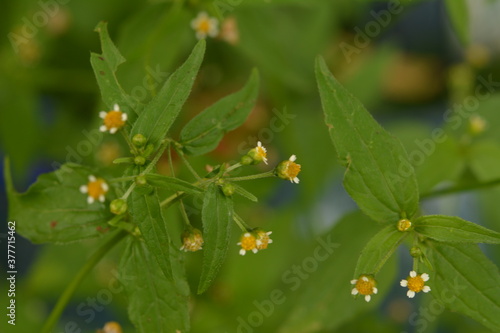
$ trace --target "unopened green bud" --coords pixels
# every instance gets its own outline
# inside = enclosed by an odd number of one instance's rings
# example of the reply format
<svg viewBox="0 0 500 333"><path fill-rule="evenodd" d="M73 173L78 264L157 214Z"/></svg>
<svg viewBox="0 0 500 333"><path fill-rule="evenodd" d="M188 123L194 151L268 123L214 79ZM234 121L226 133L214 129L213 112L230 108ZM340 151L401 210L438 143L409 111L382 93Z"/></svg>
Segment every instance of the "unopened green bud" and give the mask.
<svg viewBox="0 0 500 333"><path fill-rule="evenodd" d="M134 135L132 139L132 143L138 148L140 148L144 147L147 141L147 139L144 135L139 133L139 134Z"/></svg>
<svg viewBox="0 0 500 333"><path fill-rule="evenodd" d="M136 177L135 180L136 185L141 186L143 186L147 185L147 180L145 176L144 175L140 175Z"/></svg>
<svg viewBox="0 0 500 333"><path fill-rule="evenodd" d="M418 258L422 256L422 250L418 247L415 246L410 249L410 255L415 258Z"/></svg>
<svg viewBox="0 0 500 333"><path fill-rule="evenodd" d="M127 204L125 200L121 199L114 199L110 204L110 211L114 214L119 215L124 214L127 210Z"/></svg>
<svg viewBox="0 0 500 333"><path fill-rule="evenodd" d="M234 194L235 190L235 188L233 184L229 183L225 183L222 187L222 191L226 197L230 197Z"/></svg>
<svg viewBox="0 0 500 333"><path fill-rule="evenodd" d="M148 144L144 149L143 156L147 156L146 157L152 154L154 150L154 145L152 144Z"/></svg>
<svg viewBox="0 0 500 333"><path fill-rule="evenodd" d="M141 156L136 156L134 159L134 163L139 166L145 165L146 161L145 157Z"/></svg>
<svg viewBox="0 0 500 333"><path fill-rule="evenodd" d="M250 156L246 155L245 155L241 157L240 163L243 165L248 165L253 164L253 160Z"/></svg>

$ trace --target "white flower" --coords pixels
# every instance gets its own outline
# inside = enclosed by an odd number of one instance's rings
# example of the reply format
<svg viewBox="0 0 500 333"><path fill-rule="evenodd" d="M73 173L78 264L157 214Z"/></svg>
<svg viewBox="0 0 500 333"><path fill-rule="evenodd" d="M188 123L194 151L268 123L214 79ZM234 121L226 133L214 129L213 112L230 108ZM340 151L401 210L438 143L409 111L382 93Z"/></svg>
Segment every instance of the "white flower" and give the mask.
<svg viewBox="0 0 500 333"><path fill-rule="evenodd" d="M252 251L253 253L257 253L258 251L257 245L257 241L256 237L252 234L248 232L247 232L242 235L240 240L241 241L236 244L241 246L241 248L239 252L240 255L245 255L247 250L248 251Z"/></svg>
<svg viewBox="0 0 500 333"><path fill-rule="evenodd" d="M206 12L200 12L196 18L191 21L191 26L196 32L196 37L199 39L204 39L208 36L212 37L216 37L219 33L218 26L218 20L215 18L209 17Z"/></svg>
<svg viewBox="0 0 500 333"><path fill-rule="evenodd" d="M411 271L407 279L401 280L400 285L403 287L408 287L407 297L412 298L416 295L415 294L421 291L428 293L432 289L424 284L429 280L429 275L426 273L421 274L417 274L416 271Z"/></svg>
<svg viewBox="0 0 500 333"><path fill-rule="evenodd" d="M92 204L95 200L99 200L101 202L105 202L105 194L108 192L109 188L106 182L101 178L97 178L91 174L88 178L89 182L85 185L80 186L80 192L88 194L87 200L88 204Z"/></svg>
<svg viewBox="0 0 500 333"><path fill-rule="evenodd" d="M99 128L101 132L109 131L112 134L116 133L120 128L124 126L127 119L127 114L121 111L118 104L114 104L114 109L108 112L104 111L100 111L99 115L103 120L103 124Z"/></svg>
<svg viewBox="0 0 500 333"><path fill-rule="evenodd" d="M365 302L370 302L372 294L377 294L378 290L376 287L376 282L374 278L370 276L366 275L361 275L358 279L354 279L349 282L353 285L355 285L351 292L352 295L356 295L359 294L364 295Z"/></svg>

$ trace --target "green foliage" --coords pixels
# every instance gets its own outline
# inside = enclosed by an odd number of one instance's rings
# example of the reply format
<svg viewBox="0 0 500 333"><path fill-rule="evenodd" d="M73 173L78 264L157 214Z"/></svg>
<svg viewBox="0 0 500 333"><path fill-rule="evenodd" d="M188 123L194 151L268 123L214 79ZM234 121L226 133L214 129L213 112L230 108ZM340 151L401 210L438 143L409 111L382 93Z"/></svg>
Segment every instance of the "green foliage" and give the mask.
<svg viewBox="0 0 500 333"><path fill-rule="evenodd" d="M147 183L153 186L174 191L180 191L185 192L189 194L199 194L203 191L198 187L190 183L180 179L163 175L157 174L148 174L144 176L146 177Z"/></svg>
<svg viewBox="0 0 500 333"><path fill-rule="evenodd" d="M206 191L202 211L203 231L205 236L204 257L202 271L198 288L198 293L202 293L206 291L216 276L225 258L230 238L233 221L233 212L232 199L228 198L222 193L217 185L211 184Z"/></svg>
<svg viewBox="0 0 500 333"><path fill-rule="evenodd" d="M477 245L467 244L441 244L433 241L429 243L430 252L429 259L435 270L435 281L429 281L433 288L432 293L450 310L459 312L472 318L494 331L498 330L500 323L499 311L500 307L500 274L498 269L482 252Z"/></svg>
<svg viewBox="0 0 500 333"><path fill-rule="evenodd" d="M367 304L360 300L354 301L350 293L352 274L356 266L353 255L362 251L364 246L377 231L378 227L373 221L358 211L347 215L340 220L331 231L319 237L313 252L319 268L305 283L306 284L289 312L279 332L288 333L303 333L323 331L333 331L341 325L359 314L375 308L383 299L389 290L396 276L396 262L393 258L389 260L377 278L379 293L373 297L371 302Z"/></svg>
<svg viewBox="0 0 500 333"><path fill-rule="evenodd" d="M18 221L17 226L17 231L34 243L42 243L51 242L61 244L90 238L99 237L107 226L106 222L110 220L113 216L103 203L97 202L90 205L87 202L87 195L79 191L80 186L87 184L89 175L94 175L96 171L90 168L70 163L64 165L57 171L42 175L38 179L26 192L21 194L16 192L12 185L9 160L5 161L5 178L8 182L7 193L9 201L9 212L12 218Z"/></svg>
<svg viewBox="0 0 500 333"><path fill-rule="evenodd" d="M183 105L188 97L200 66L203 60L203 56L205 51L205 41L202 40L197 43L190 56L183 65L176 70L169 78L157 94L145 108L139 116L132 129L131 134L132 138L136 134L142 134L146 136L149 144L153 144L157 149L177 117Z"/></svg>
<svg viewBox="0 0 500 333"><path fill-rule="evenodd" d="M248 116L252 109L257 97L258 91L259 76L257 70L254 70L250 78L244 87L239 91L223 98L203 111L184 126L180 136L180 142L186 152L191 155L199 155L207 153L215 149L223 137L225 133L242 125Z"/></svg>
<svg viewBox="0 0 500 333"><path fill-rule="evenodd" d="M347 191L357 203L362 211L377 221L384 223L396 223L400 217L412 217L418 209L418 191L416 179L413 168L409 162L406 152L400 142L384 130L371 116L365 109L362 104L343 88L331 74L322 58L318 58L316 64L316 72L326 123L329 129L331 138L341 162L347 168L344 178L344 185Z"/></svg>
<svg viewBox="0 0 500 333"><path fill-rule="evenodd" d="M167 230L165 221L162 214L159 200L156 191L149 194L144 194L133 192L131 196L131 215L134 220L138 222L141 233L149 250L156 259L156 261L166 277L173 280L172 273L170 247L171 240Z"/></svg>
<svg viewBox="0 0 500 333"><path fill-rule="evenodd" d="M375 275L392 255L397 248L408 234L407 232L401 232L393 225L388 225L371 238L362 251L358 260L354 274L354 278L357 279L362 274Z"/></svg>
<svg viewBox="0 0 500 333"><path fill-rule="evenodd" d="M189 330L189 317L188 306L189 290L180 267L175 267L173 271L174 280L167 280L157 263L157 257L151 253L147 246L141 241L129 238L127 246L120 263L120 280L123 284L127 292L129 304L129 317L140 332L172 332ZM176 249L170 248L169 253L175 253ZM179 255L173 255L172 259L178 260ZM167 242L166 247L172 247ZM179 266L179 262L174 265Z"/></svg>
<svg viewBox="0 0 500 333"><path fill-rule="evenodd" d="M471 222L462 219L458 217L439 215L429 215L420 217L414 221L415 231L421 235L438 241L445 242L470 243L481 243L500 244L500 233L488 229Z"/></svg>
<svg viewBox="0 0 500 333"><path fill-rule="evenodd" d="M91 62L94 73L100 88L102 97L104 102L109 109L113 109L114 104L119 104L121 110L132 116L139 111L139 102L134 98L125 92L118 81L116 76L116 72L119 65L125 62L125 60L119 51L110 39L107 28L107 23L101 21L94 30L99 33L101 41L102 49L102 54L91 53Z"/></svg>

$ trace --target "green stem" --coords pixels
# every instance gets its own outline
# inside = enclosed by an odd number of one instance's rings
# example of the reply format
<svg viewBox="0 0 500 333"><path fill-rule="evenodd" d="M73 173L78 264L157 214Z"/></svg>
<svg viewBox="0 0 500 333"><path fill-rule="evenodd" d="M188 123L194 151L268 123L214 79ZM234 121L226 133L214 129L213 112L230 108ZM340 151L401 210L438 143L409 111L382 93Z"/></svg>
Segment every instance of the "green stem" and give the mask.
<svg viewBox="0 0 500 333"><path fill-rule="evenodd" d="M236 223L241 229L244 232L250 231L251 229L244 221L240 216L235 213L233 213L233 219Z"/></svg>
<svg viewBox="0 0 500 333"><path fill-rule="evenodd" d="M151 162L141 174L144 175L152 170L152 169L156 164L162 155L165 150L170 144L171 143L170 139L165 139L165 140L162 144L158 150L157 154Z"/></svg>
<svg viewBox="0 0 500 333"><path fill-rule="evenodd" d="M182 217L186 225L186 226L191 227L191 224L188 217L184 204L181 198L180 203L180 209Z"/></svg>
<svg viewBox="0 0 500 333"><path fill-rule="evenodd" d="M275 176L274 173L274 171L269 171L262 173L253 175L237 177L232 177L226 178L226 180L233 181L240 181L257 179L271 177Z"/></svg>
<svg viewBox="0 0 500 333"><path fill-rule="evenodd" d="M105 243L91 256L63 292L45 323L40 333L51 333L54 327L57 323L63 311L76 289L86 276L103 257L107 253L129 233L121 230Z"/></svg>
<svg viewBox="0 0 500 333"><path fill-rule="evenodd" d="M135 180L136 176L125 176L127 177L122 177L116 178L109 180L110 183L121 182L127 181L131 181Z"/></svg>
<svg viewBox="0 0 500 333"><path fill-rule="evenodd" d="M239 162L229 167L225 170L225 173L228 173L242 166L243 165Z"/></svg>
<svg viewBox="0 0 500 333"><path fill-rule="evenodd" d="M129 146L134 152L135 155L139 155L137 154L139 153L137 148L132 142L129 137L129 135L128 131L124 128L119 132L121 132L125 140Z"/></svg>
<svg viewBox="0 0 500 333"><path fill-rule="evenodd" d="M420 199L427 199L439 196L447 195L456 193L469 191L483 188L492 187L500 184L500 179L496 179L488 182L472 184L464 185L438 190L420 195Z"/></svg>
<svg viewBox="0 0 500 333"><path fill-rule="evenodd" d="M184 154L178 147L174 145L174 147L177 153L182 159L185 164L192 174L193 174L197 181L199 181L202 179L194 169L186 158Z"/></svg>

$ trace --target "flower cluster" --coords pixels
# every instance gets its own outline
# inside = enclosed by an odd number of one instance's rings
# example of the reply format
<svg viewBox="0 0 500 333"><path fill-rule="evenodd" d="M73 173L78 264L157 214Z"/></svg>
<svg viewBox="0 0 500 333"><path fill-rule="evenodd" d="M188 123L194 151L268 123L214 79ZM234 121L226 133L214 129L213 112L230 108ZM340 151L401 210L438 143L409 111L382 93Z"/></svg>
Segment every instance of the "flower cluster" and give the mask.
<svg viewBox="0 0 500 333"><path fill-rule="evenodd" d="M253 231L244 233L241 237L240 241L236 244L242 247L239 252L240 255L245 255L247 251L251 251L256 254L259 250L267 249L268 244L272 243L272 239L268 236L272 234L272 231L266 232L260 229L258 229Z"/></svg>
<svg viewBox="0 0 500 333"><path fill-rule="evenodd" d="M410 299L414 297L416 293L422 291L427 294L432 289L424 284L429 280L429 275L426 273L419 274L415 271L411 271L406 279L400 280L400 286L409 288L408 289L407 295ZM376 282L374 278L370 275L362 275L357 279L351 280L351 284L354 286L351 292L352 295L356 295L360 294L365 296L365 301L369 303L372 294L377 294L378 290L376 287Z"/></svg>

